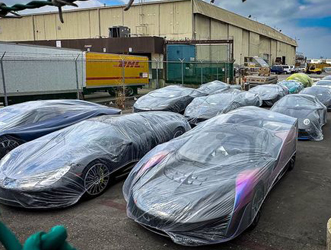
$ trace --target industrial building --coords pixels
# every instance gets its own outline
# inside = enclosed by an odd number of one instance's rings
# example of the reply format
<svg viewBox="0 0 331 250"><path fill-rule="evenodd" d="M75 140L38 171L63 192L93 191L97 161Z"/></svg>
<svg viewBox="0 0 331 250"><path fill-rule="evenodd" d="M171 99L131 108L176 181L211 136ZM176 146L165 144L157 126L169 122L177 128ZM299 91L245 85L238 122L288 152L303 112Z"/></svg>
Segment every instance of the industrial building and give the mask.
<svg viewBox="0 0 331 250"><path fill-rule="evenodd" d="M200 0L173 0L167 1L140 3L132 6L130 10L124 11L124 6L102 7L65 11L64 16L64 24L60 23L57 12L27 15L20 19L0 19L0 41L19 41L24 42L52 40L57 41L72 39L106 38L117 33L111 27L124 26L130 37L151 36L161 37L171 41L210 40L211 44L223 41L233 41L233 53L232 57L237 65L242 65L248 57L259 56L271 63L290 64L294 65L297 45L295 40L268 26L241 16ZM197 59L214 61L212 47L202 47L195 52L200 54ZM221 51L216 60L229 60L229 54ZM56 45L62 45L59 41Z"/></svg>

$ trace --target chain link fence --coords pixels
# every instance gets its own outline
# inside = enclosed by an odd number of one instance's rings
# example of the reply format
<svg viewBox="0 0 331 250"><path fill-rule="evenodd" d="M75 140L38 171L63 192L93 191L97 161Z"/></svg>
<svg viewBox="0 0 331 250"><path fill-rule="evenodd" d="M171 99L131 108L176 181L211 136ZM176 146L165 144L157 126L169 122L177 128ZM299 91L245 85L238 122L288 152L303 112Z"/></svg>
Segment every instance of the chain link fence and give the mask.
<svg viewBox="0 0 331 250"><path fill-rule="evenodd" d="M204 83L216 80L232 83L234 74L233 62L218 62L196 61L187 62L181 61L166 61L150 60L146 57L127 55L111 55L116 58L109 58L111 54L85 53L82 52L74 55L46 55L48 54L23 55L3 52L0 55L0 98L5 105L28 100L62 98L77 98L82 99L89 94L100 92L108 92L110 95L122 98L138 94L138 89L142 88L151 90L159 88L172 84L180 84L192 87L197 87Z"/></svg>

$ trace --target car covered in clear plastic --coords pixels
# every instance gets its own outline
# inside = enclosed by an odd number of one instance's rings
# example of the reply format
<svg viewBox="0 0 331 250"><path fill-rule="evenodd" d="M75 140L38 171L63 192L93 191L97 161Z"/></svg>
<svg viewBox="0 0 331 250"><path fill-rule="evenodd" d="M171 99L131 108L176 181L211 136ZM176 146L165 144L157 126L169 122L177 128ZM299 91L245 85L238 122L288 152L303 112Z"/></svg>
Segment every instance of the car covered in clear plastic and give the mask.
<svg viewBox="0 0 331 250"><path fill-rule="evenodd" d="M182 115L170 112L145 112L120 116L102 116L83 121L64 129L52 133L22 145L13 150L0 161L0 203L27 208L40 208L38 209L65 207L75 204L81 197L92 198L102 194L115 177L122 176L128 173L132 166L154 147L184 133L190 129L188 122Z"/></svg>
<svg viewBox="0 0 331 250"><path fill-rule="evenodd" d="M221 243L232 239L239 235L249 227L256 225L259 219L261 205L271 189L287 170L294 167L297 137L297 119L291 117L255 107L243 107L225 114L217 116L203 123L181 136L158 146L148 153L131 171L123 187L123 192L127 205L127 215L145 228L165 236L169 236L175 243L192 246Z"/></svg>
<svg viewBox="0 0 331 250"><path fill-rule="evenodd" d="M266 106L270 107L276 102L289 93L288 89L279 85L275 84L268 84L264 85L259 85L250 89L249 91L253 93L255 93L259 95L263 102L263 106Z"/></svg>
<svg viewBox="0 0 331 250"><path fill-rule="evenodd" d="M178 113L184 113L185 109L190 102L196 97L206 95L193 88L189 88L176 85L171 85L166 87L152 91L138 99L133 106L134 112L153 111L170 111Z"/></svg>
<svg viewBox="0 0 331 250"><path fill-rule="evenodd" d="M298 119L298 126L299 130L298 137L301 140L313 140L318 141L323 140L323 133L322 128L327 122L327 109L325 105L319 101L317 97L311 95L303 94L297 94L293 95L289 95L283 98L274 105L271 109L272 111L284 114Z"/></svg>
<svg viewBox="0 0 331 250"><path fill-rule="evenodd" d="M286 79L289 80L296 80L300 82L305 86L303 87L311 87L313 85L313 81L312 78L310 78L307 74L303 73L296 73L294 74L293 74Z"/></svg>
<svg viewBox="0 0 331 250"><path fill-rule="evenodd" d="M225 90L230 88L230 85L221 81L217 80L207 83L201 85L197 90L207 95L215 94L216 93L220 91Z"/></svg>
<svg viewBox="0 0 331 250"><path fill-rule="evenodd" d="M242 91L233 89L227 91L221 92L217 94L195 98L187 107L185 111L184 116L187 118L191 125L196 125L200 122L207 120L219 114L226 113L237 108L247 106L262 106L262 100L258 94L246 91Z"/></svg>
<svg viewBox="0 0 331 250"><path fill-rule="evenodd" d="M331 109L331 88L326 88L322 86L312 86L314 87L310 87L306 88L299 93L302 94L306 94L311 95L317 97L317 99L327 107L328 111L330 111Z"/></svg>
<svg viewBox="0 0 331 250"><path fill-rule="evenodd" d="M316 86L320 86L327 87L331 88L331 80L321 80L317 82L316 81Z"/></svg>
<svg viewBox="0 0 331 250"><path fill-rule="evenodd" d="M302 83L296 80L284 80L277 83L277 84L282 86L283 87L287 88L289 92L289 94L294 94L299 93L302 89L303 91L304 87Z"/></svg>
<svg viewBox="0 0 331 250"><path fill-rule="evenodd" d="M80 100L42 100L38 101L32 101L13 105L1 108L0 113L0 159L7 153L16 147L25 142L33 140L42 136L84 120L90 118L102 115L113 115L122 113L120 109L111 108L101 105Z"/></svg>

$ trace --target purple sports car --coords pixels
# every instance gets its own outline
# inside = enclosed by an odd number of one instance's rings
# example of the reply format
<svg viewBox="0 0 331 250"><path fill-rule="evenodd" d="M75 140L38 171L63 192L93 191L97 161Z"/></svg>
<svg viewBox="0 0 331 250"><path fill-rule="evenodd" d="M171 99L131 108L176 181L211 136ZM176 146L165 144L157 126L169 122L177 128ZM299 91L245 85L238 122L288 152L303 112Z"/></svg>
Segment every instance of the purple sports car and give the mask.
<svg viewBox="0 0 331 250"><path fill-rule="evenodd" d="M221 243L233 239L249 227L257 224L260 215L259 211L264 200L271 189L284 174L288 170L294 167L297 137L297 119L270 111L255 107L244 107L213 118L201 124L192 130L177 138L158 146L148 153L135 167L131 172L124 185L123 190L127 205L127 212L128 216L143 226L153 231L170 237L175 243L192 246Z"/></svg>

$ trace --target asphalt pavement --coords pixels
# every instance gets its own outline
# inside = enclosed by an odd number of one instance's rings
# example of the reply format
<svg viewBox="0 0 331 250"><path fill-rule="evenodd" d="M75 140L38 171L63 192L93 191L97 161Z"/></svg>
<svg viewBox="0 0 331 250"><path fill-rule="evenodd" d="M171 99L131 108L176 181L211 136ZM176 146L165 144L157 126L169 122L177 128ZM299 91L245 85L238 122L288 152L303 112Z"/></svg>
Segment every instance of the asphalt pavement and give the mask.
<svg viewBox="0 0 331 250"><path fill-rule="evenodd" d="M325 139L320 142L299 141L298 144L296 165L294 170L286 174L270 193L263 206L260 224L252 231L246 232L229 243L203 247L199 247L196 249L246 250L324 250L326 238L326 224L331 215L331 123L323 128ZM126 217L126 207L122 192L123 180L115 183L101 196L89 201L84 201L66 209L47 211L34 211L9 207L0 205L1 218L19 237L22 242L30 235L38 231L46 231L55 225L61 224L68 228L69 238L70 243L81 250L124 249L139 249L143 250L168 249L182 250L189 248L174 244L169 238L163 237L150 232ZM330 122L331 112L328 116Z"/></svg>

